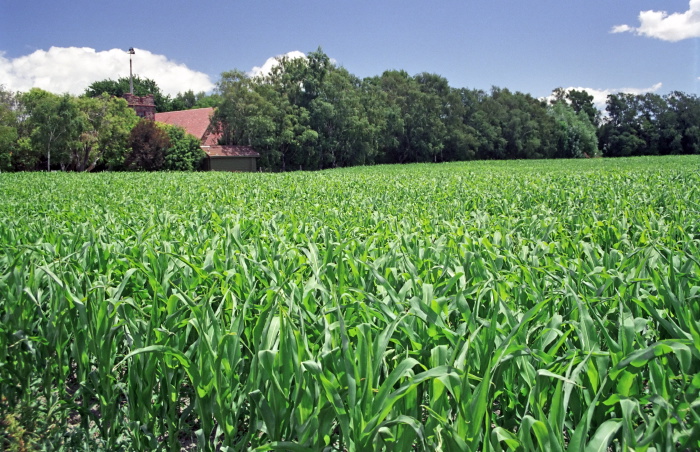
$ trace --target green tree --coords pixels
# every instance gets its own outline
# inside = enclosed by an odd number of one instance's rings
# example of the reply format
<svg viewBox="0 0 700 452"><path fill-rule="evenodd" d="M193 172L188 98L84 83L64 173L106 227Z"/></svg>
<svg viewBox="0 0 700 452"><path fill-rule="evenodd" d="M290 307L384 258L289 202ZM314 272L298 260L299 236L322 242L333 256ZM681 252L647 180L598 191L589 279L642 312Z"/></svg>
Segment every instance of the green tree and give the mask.
<svg viewBox="0 0 700 452"><path fill-rule="evenodd" d="M649 93L639 95L620 93L608 96L606 108L608 115L599 130L599 142L606 156L685 154L700 154L700 101L696 96L678 92L673 92L665 96Z"/></svg>
<svg viewBox="0 0 700 452"><path fill-rule="evenodd" d="M0 171L9 171L12 167L12 155L17 146L18 133L17 128L16 101L14 93L6 90L4 85L0 85Z"/></svg>
<svg viewBox="0 0 700 452"><path fill-rule="evenodd" d="M598 155L596 128L590 121L589 116L583 111L576 112L572 106L563 101L559 101L548 107L549 113L554 119L558 127L558 140L557 151L554 157L567 158L579 158L587 156L592 157Z"/></svg>
<svg viewBox="0 0 700 452"><path fill-rule="evenodd" d="M606 109L608 116L606 120L599 129L599 146L605 157L618 157L644 155L648 152L647 142L640 137L641 129L639 97L633 94L619 93L608 95Z"/></svg>
<svg viewBox="0 0 700 452"><path fill-rule="evenodd" d="M214 118L222 133L222 139L225 144L240 144L253 146L261 155L260 167L285 170L299 167L316 168L314 146L319 134L311 128L309 111L304 105L310 97L304 92L303 81L308 71L305 59L291 59L283 57L267 76L251 78L239 71L231 71L223 74L217 89L223 99Z"/></svg>
<svg viewBox="0 0 700 452"><path fill-rule="evenodd" d="M700 98L697 96L676 91L669 94L666 98L669 110L672 114L676 122L675 132L672 139L675 140L676 136L680 136L680 149L683 154L700 154ZM674 150L679 148L674 146ZM667 125L666 129L670 128Z"/></svg>
<svg viewBox="0 0 700 452"><path fill-rule="evenodd" d="M442 156L442 160L447 161L462 161L474 159L479 145L478 131L469 123L475 111L471 96L470 90L464 89L450 89L444 102L444 120L446 131L445 144Z"/></svg>
<svg viewBox="0 0 700 452"><path fill-rule="evenodd" d="M391 138L384 141L390 146L386 149L385 156L390 162L403 163L436 161L443 149L446 132L445 124L440 120L443 113L439 91L446 82L438 76L430 74L422 74L416 77L411 77L404 71L387 71L382 74L380 83L387 96L388 103L401 118L393 123L396 127L386 129Z"/></svg>
<svg viewBox="0 0 700 452"><path fill-rule="evenodd" d="M122 166L125 156L129 149L128 140L132 128L138 123L139 119L133 109L129 108L126 101L104 94L95 98L86 97L78 98L76 102L81 115L81 134L73 150L70 168L77 171L91 171L100 164L104 168L118 168Z"/></svg>
<svg viewBox="0 0 700 452"><path fill-rule="evenodd" d="M191 90L186 91L178 93L172 100L171 106L173 111L187 110L194 108L197 100L195 93Z"/></svg>
<svg viewBox="0 0 700 452"><path fill-rule="evenodd" d="M164 158L163 169L173 171L193 171L199 169L202 161L206 156L205 152L202 150L200 140L196 137L190 134L186 133L182 127L165 124L160 126L165 130L168 137L170 145L165 151Z"/></svg>
<svg viewBox="0 0 700 452"><path fill-rule="evenodd" d="M318 161L314 160L313 145L318 141L318 133L310 127L310 116L307 109L289 103L282 97L278 97L279 102L275 110L277 114L273 117L275 128L276 148L280 163L279 168L283 171L300 167L310 169L319 169Z"/></svg>
<svg viewBox="0 0 700 452"><path fill-rule="evenodd" d="M31 143L35 148L42 149L46 158L46 168L50 171L52 167L52 153L54 163L59 165L63 169L70 163L71 150L83 130L80 117L80 113L74 100L70 95L66 94L59 96L37 88L33 88L28 92L23 94L21 100L29 116L29 121L31 132Z"/></svg>
<svg viewBox="0 0 700 452"><path fill-rule="evenodd" d="M251 79L244 72L234 70L222 74L217 86L218 92L222 100L214 115L212 120L222 134L223 143L229 145L244 145L254 147L261 155L259 166L266 168L277 168L279 160L275 119L278 113L271 100L274 94L272 87L262 85Z"/></svg>
<svg viewBox="0 0 700 452"><path fill-rule="evenodd" d="M534 98L530 95L518 92L514 93L504 88L493 87L490 96L484 96L481 102L481 107L475 118L478 122L475 128L487 138L481 140L480 158L499 159L513 159L552 158L556 153L557 141L555 120L548 114L546 102Z"/></svg>
<svg viewBox="0 0 700 452"><path fill-rule="evenodd" d="M219 106L222 100L220 95L216 93L209 94L203 93L205 92L201 92L197 95L197 99L194 108L208 108L210 107L215 108Z"/></svg>
<svg viewBox="0 0 700 452"><path fill-rule="evenodd" d="M157 112L165 112L173 110L172 100L169 95L164 95L160 88L154 80L147 78L142 78L137 75L133 76L134 95L140 96L153 95ZM121 97L125 94L130 92L130 81L129 77L121 77L116 80L109 79L93 82L85 91L84 95L90 97L96 97L106 93L112 96Z"/></svg>
<svg viewBox="0 0 700 452"><path fill-rule="evenodd" d="M34 148L30 137L20 135L19 136L12 152L11 161L12 170L17 171L32 171L40 169L40 164L42 157L42 153Z"/></svg>
<svg viewBox="0 0 700 452"><path fill-rule="evenodd" d="M593 102L594 98L585 90L579 90L571 89L566 94L566 99L576 113L578 114L582 112L587 116L591 124L597 127L600 121L600 111L595 106Z"/></svg>
<svg viewBox="0 0 700 452"><path fill-rule="evenodd" d="M318 58L315 64L317 72L310 72L308 61L304 58L289 58L285 56L279 59L277 64L267 76L255 80L259 87L259 93L269 102L272 122L274 126L275 148L279 163L278 167L283 171L299 168L315 169L322 168L322 164L318 161L317 154L313 146L317 143L318 133L310 126L311 119L308 107L311 101L317 96L318 88L325 75L325 68L323 58Z"/></svg>
<svg viewBox="0 0 700 452"><path fill-rule="evenodd" d="M461 89L456 91L459 112L464 128L456 129L460 134L461 146L451 151L454 160L464 160L474 158L487 159L504 158L506 142L502 135L500 126L495 119L498 115L493 115L500 107L484 90L477 90Z"/></svg>
<svg viewBox="0 0 700 452"><path fill-rule="evenodd" d="M318 135L315 147L317 156L315 160L320 168L329 167L348 166L372 162L377 150L372 147L371 140L369 136L372 132L366 110L363 106L360 89L360 80L348 73L346 69L333 67L328 72L319 86L316 98L312 100L309 106L311 121L311 126Z"/></svg>
<svg viewBox="0 0 700 452"><path fill-rule="evenodd" d="M594 97L585 90L567 89L569 90L559 87L552 90L552 100L549 102L553 105L559 102L563 102L571 106L577 114L582 112L588 116L590 122L596 127L599 125L601 117L600 112L593 103Z"/></svg>
<svg viewBox="0 0 700 452"><path fill-rule="evenodd" d="M196 108L217 107L220 103L221 99L219 95L215 94L207 94L203 91L195 94L191 89L187 91L178 93L172 100L170 108L174 111L187 110Z"/></svg>

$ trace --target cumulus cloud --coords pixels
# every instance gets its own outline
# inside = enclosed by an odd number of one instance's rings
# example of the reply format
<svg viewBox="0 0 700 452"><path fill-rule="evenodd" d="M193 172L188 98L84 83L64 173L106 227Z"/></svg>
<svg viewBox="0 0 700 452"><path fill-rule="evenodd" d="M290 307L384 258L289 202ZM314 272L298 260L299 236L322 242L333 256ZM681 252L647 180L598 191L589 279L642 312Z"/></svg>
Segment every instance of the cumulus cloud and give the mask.
<svg viewBox="0 0 700 452"><path fill-rule="evenodd" d="M265 76L271 73L272 68L278 65L281 58L286 57L289 59L306 58L305 53L295 50L296 51L291 51L284 54L273 57L268 58L262 66L256 66L247 74L252 77L261 76Z"/></svg>
<svg viewBox="0 0 700 452"><path fill-rule="evenodd" d="M643 94L656 92L662 88L662 83L658 83L646 88L631 88L609 89L601 89L578 87L568 87L563 90L567 92L574 90L580 91L584 90L593 97L593 103L599 110L604 111L606 106L607 96L611 94L623 93L634 94ZM548 101L554 99L553 95L546 98Z"/></svg>
<svg viewBox="0 0 700 452"><path fill-rule="evenodd" d="M614 26L611 30L612 33L618 33L631 32L643 36L674 42L686 39L700 37L700 0L690 0L688 11L670 14L665 11L657 11L651 10L639 12L640 27L634 27L627 25L620 25Z"/></svg>
<svg viewBox="0 0 700 452"><path fill-rule="evenodd" d="M100 51L85 47L51 47L48 51L38 50L28 55L12 59L6 58L4 52L0 52L0 81L8 89L15 91L26 91L34 87L41 88L54 93L63 93L80 94L93 82L106 79L115 79L129 75L129 55L127 51L119 49ZM134 73L142 77L153 79L165 94L174 95L191 89L196 92L203 91L210 91L214 85L207 74L190 69L185 65L170 60L165 56L152 53L146 50L136 49L133 57Z"/></svg>

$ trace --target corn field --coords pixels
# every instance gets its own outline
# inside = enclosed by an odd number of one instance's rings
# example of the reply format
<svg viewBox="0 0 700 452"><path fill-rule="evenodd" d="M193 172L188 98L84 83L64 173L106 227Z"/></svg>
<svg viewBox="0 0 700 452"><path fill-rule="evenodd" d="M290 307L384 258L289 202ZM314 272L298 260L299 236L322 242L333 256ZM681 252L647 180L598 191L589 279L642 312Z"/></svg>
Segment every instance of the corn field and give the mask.
<svg viewBox="0 0 700 452"><path fill-rule="evenodd" d="M691 156L608 160L501 162L365 167L310 173L258 174L195 173L0 174L0 443L7 450L122 450L457 451L624 451L698 450L700 438L700 158Z"/></svg>

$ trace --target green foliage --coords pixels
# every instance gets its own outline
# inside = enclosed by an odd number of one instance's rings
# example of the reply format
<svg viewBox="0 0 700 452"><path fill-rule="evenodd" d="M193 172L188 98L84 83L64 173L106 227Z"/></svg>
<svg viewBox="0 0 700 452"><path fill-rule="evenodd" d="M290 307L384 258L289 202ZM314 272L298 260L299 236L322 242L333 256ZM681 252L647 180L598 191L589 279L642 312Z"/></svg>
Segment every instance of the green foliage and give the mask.
<svg viewBox="0 0 700 452"><path fill-rule="evenodd" d="M200 92L195 94L191 89L183 93L179 93L173 98L170 106L172 111L189 110L187 109L199 108L216 107L220 104L221 100L220 96L215 94L210 94L208 95L204 92Z"/></svg>
<svg viewBox="0 0 700 452"><path fill-rule="evenodd" d="M8 138L2 146L10 149L12 169L17 170L34 170L43 159L45 168L52 169L59 167L63 170L82 171L89 171L95 168L116 168L122 165L128 145L127 140L131 130L138 120L133 110L128 107L125 100L104 95L93 98L85 97L74 97L67 94L59 96L36 88L19 96L21 109L19 114L24 120L20 122L16 119L17 113L9 111L10 118L14 118L14 127L9 127L10 133L1 135Z"/></svg>
<svg viewBox="0 0 700 452"><path fill-rule="evenodd" d="M489 94L479 90L457 89L450 87L446 79L436 74L422 73L412 77L404 71L387 71L380 76L361 80L336 65L320 49L303 58L282 57L267 75L251 78L239 70L223 73L217 89L221 99L215 118L227 144L251 145L261 154L260 167L274 170L317 169L382 163L437 162L475 159L524 159L599 155L591 133L599 119L590 95L584 91L556 91L562 102L570 103L573 116L562 110L553 115L545 102L525 94L494 87ZM570 126L575 130L562 130Z"/></svg>
<svg viewBox="0 0 700 452"><path fill-rule="evenodd" d="M41 151L46 160L46 167L48 171L57 166L63 169L67 168L71 160L71 150L76 144L82 132L83 125L79 110L73 98L69 94L56 95L34 87L29 92L22 94L21 101L27 111L32 146L36 149Z"/></svg>
<svg viewBox="0 0 700 452"><path fill-rule="evenodd" d="M90 171L99 165L103 168L121 168L128 150L128 141L130 132L139 120L135 112L129 107L124 99L109 96L105 94L94 98L84 97L75 100L80 111L82 124L80 137L74 148L69 168L78 171Z"/></svg>
<svg viewBox="0 0 700 452"><path fill-rule="evenodd" d="M587 116L591 124L597 126L600 121L600 111L595 106L593 102L594 97L584 90L577 90L573 89L568 91L565 98L569 101L571 106L577 114L583 113Z"/></svg>
<svg viewBox="0 0 700 452"><path fill-rule="evenodd" d="M396 112L401 119L390 132L390 141L394 146L386 150L386 157L388 161L401 163L412 162L423 162L436 161L444 148L443 140L446 133L445 124L441 121L442 109L440 91L449 90L446 80L438 76L424 73L416 77L411 77L404 71L387 71L382 76L380 82L382 89L387 93L388 107Z"/></svg>
<svg viewBox="0 0 700 452"><path fill-rule="evenodd" d="M277 174L184 173L0 174L0 417L3 447L30 438L36 449L133 451L178 450L194 443L199 450L481 451L486 450L698 450L700 444L700 213L696 199L699 180L697 155L658 158L561 160L386 166Z"/></svg>
<svg viewBox="0 0 700 452"><path fill-rule="evenodd" d="M595 106L593 102L594 97L586 91L573 89L565 90L562 88L555 88L552 93L553 99L552 104L563 102L570 106L577 114L582 113L587 116L591 124L597 127L600 123L601 117L600 111Z"/></svg>
<svg viewBox="0 0 700 452"><path fill-rule="evenodd" d="M605 156L684 154L700 154L700 129L697 125L700 121L700 100L697 96L674 92L664 97L651 93L642 95L622 94L609 95L606 108L608 116L599 129L599 141Z"/></svg>
<svg viewBox="0 0 700 452"><path fill-rule="evenodd" d="M19 137L14 145L11 157L11 165L13 171L32 171L38 168L42 157L41 152L33 148L31 139L28 137Z"/></svg>
<svg viewBox="0 0 700 452"><path fill-rule="evenodd" d="M184 129L180 127L171 125L162 125L169 139L170 145L165 152L163 169L174 171L193 171L199 169L202 161L206 156L200 145L200 140L192 135L186 133Z"/></svg>
<svg viewBox="0 0 700 452"><path fill-rule="evenodd" d="M12 452L26 452L34 450L28 438L30 435L13 414L8 414L4 419L0 420L0 426L3 432L0 436L0 445L3 451Z"/></svg>
<svg viewBox="0 0 700 452"><path fill-rule="evenodd" d="M165 112L173 110L172 100L169 95L164 95L160 88L154 80L134 75L133 79L134 95L140 96L153 95L157 112ZM93 82L85 91L84 95L88 97L98 97L105 93L111 96L121 97L125 94L130 92L130 77L121 77L116 80L109 79Z"/></svg>
<svg viewBox="0 0 700 452"><path fill-rule="evenodd" d="M484 160L640 156L645 155L700 154L700 98L677 91L664 96L649 93L640 95L619 93L608 96L605 117L594 107L593 96L584 90L555 88L551 104L527 94L493 86L490 92L450 87L445 77L425 72L412 76L404 71L388 70L380 76L360 79L337 65L319 48L302 58L281 57L269 73L255 78L236 70L223 73L214 94L182 92L173 99L163 95L154 80L135 77L136 95L154 94L158 111L216 107L213 128L221 132L221 144L252 146L261 155L257 166L266 171L311 170L383 163L444 162L480 159ZM127 107L104 95L120 96L128 91L129 78L93 82L83 97L59 96L36 89L16 97L0 88L0 170L58 169L81 171L125 168L128 149L125 138L137 120ZM146 152L156 160L147 159L133 167L190 170L197 167L194 143L175 146L167 158L154 151Z"/></svg>
<svg viewBox="0 0 700 452"><path fill-rule="evenodd" d="M298 60L283 60L278 68L262 82L254 81L238 70L223 74L219 89L224 99L214 119L222 125L225 144L239 144L252 146L262 154L260 165L264 167L280 168L284 171L289 164L294 168L309 162L309 156L313 154L313 145L318 137L318 133L309 127L310 117L308 109L291 101L302 98L300 87L302 74L294 75L292 69L287 70L287 66L298 69L301 65Z"/></svg>
<svg viewBox="0 0 700 452"><path fill-rule="evenodd" d="M571 158L593 157L599 156L597 135L595 126L591 123L588 115L582 111L576 112L573 107L563 102L559 101L549 107L549 113L555 120L559 129L559 139L557 145L556 157Z"/></svg>
<svg viewBox="0 0 700 452"><path fill-rule="evenodd" d="M18 133L17 129L18 123L17 112L16 114L17 100L15 94L5 89L4 85L0 85L0 171L7 171L12 168L11 161L18 137Z"/></svg>
<svg viewBox="0 0 700 452"><path fill-rule="evenodd" d="M477 112L479 123L483 124L486 139L481 141L482 145L477 156L486 159L513 159L550 158L555 156L556 150L556 126L552 117L547 114L546 104L542 101L536 99L529 95L518 92L514 93L506 89L493 87L490 96L485 96L481 99L480 112ZM477 125L476 130L480 130Z"/></svg>

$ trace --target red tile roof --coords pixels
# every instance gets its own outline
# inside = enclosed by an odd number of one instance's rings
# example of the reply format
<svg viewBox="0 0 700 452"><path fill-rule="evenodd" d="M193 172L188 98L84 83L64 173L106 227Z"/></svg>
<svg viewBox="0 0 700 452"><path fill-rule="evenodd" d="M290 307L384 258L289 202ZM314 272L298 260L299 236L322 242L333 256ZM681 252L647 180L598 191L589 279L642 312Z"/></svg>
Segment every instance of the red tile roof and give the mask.
<svg viewBox="0 0 700 452"><path fill-rule="evenodd" d="M208 108L203 108L179 111L156 113L155 117L155 121L178 126L183 127L187 133L194 135L202 141L202 145L217 145L219 136L210 132L211 116L215 113L213 108Z"/></svg>
<svg viewBox="0 0 700 452"><path fill-rule="evenodd" d="M202 148L209 157L260 157L259 153L255 152L252 147L239 145L231 146L204 146L203 144Z"/></svg>
<svg viewBox="0 0 700 452"><path fill-rule="evenodd" d="M155 114L155 121L168 124L176 125L184 128L186 132L200 138L202 148L209 157L259 157L260 155L248 146L222 146L218 145L219 133L212 133L210 125L212 116L214 112L214 108L201 108L189 110L159 113Z"/></svg>

